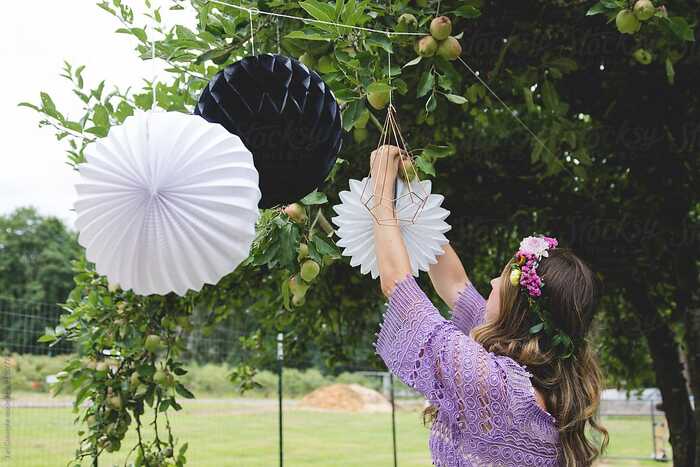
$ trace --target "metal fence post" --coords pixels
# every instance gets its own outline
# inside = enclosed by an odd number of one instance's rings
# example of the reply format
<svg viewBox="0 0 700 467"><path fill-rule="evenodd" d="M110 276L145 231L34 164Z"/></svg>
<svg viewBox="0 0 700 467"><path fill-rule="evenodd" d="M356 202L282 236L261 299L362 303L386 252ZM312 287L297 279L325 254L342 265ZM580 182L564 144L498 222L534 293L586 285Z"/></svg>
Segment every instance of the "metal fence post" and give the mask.
<svg viewBox="0 0 700 467"><path fill-rule="evenodd" d="M9 462L11 455L11 401L12 397L11 390L11 385L12 377L11 373L12 369L11 354L8 349L4 353L3 392L5 418L4 422L5 428L5 434L4 441L5 447L3 456Z"/></svg>
<svg viewBox="0 0 700 467"><path fill-rule="evenodd" d="M393 453L393 457L394 467L397 467L397 452L396 433L395 410L394 388L393 375L392 373L389 373L390 387L390 400L391 404L392 424L392 431Z"/></svg>
<svg viewBox="0 0 700 467"><path fill-rule="evenodd" d="M277 333L277 349L278 371L278 411L279 417L278 421L279 429L279 466L283 467L283 391L283 384L282 380L283 372L283 333Z"/></svg>

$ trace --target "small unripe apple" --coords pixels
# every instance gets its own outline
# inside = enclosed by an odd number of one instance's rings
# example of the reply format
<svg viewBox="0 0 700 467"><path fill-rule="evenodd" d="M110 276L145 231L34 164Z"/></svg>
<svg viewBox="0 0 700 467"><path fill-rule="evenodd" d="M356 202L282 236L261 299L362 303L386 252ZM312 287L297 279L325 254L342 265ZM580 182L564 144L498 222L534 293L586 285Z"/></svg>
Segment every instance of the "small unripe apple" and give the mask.
<svg viewBox="0 0 700 467"><path fill-rule="evenodd" d="M639 49L638 49L633 53L633 57L641 64L646 65L650 64L652 62L653 58L652 54L646 50L642 48Z"/></svg>
<svg viewBox="0 0 700 467"><path fill-rule="evenodd" d="M370 116L369 110L367 108L363 108L362 112L356 120L354 126L356 128L365 128L369 120Z"/></svg>
<svg viewBox="0 0 700 467"><path fill-rule="evenodd" d="M307 284L296 275L293 275L289 280L289 287L292 294L300 296L304 296L310 286Z"/></svg>
<svg viewBox="0 0 700 467"><path fill-rule="evenodd" d="M158 352L162 347L162 342L161 338L157 335L152 334L147 336L144 343L144 346L146 350L152 353Z"/></svg>
<svg viewBox="0 0 700 467"><path fill-rule="evenodd" d="M92 426L96 424L97 422L96 417L93 415L89 415L85 420L88 426Z"/></svg>
<svg viewBox="0 0 700 467"><path fill-rule="evenodd" d="M650 0L638 0L635 4L633 10L635 15L637 19L641 21L645 21L649 19L655 15L656 9L653 4Z"/></svg>
<svg viewBox="0 0 700 467"><path fill-rule="evenodd" d="M404 13L399 17L398 21L397 28L396 28L398 32L402 32L413 31L418 26L418 22L416 18L413 14L408 13Z"/></svg>
<svg viewBox="0 0 700 467"><path fill-rule="evenodd" d="M439 41L445 40L448 36L449 37L452 31L452 26L451 22L449 18L445 16L440 16L432 20L430 26L430 32L433 38Z"/></svg>
<svg viewBox="0 0 700 467"><path fill-rule="evenodd" d="M305 302L305 297L304 295L300 295L294 294L292 298L292 302L293 306L300 306L304 304Z"/></svg>
<svg viewBox="0 0 700 467"><path fill-rule="evenodd" d="M439 44L437 54L442 57L450 61L456 60L461 54L462 50L461 46L458 40L454 37L450 36Z"/></svg>
<svg viewBox="0 0 700 467"><path fill-rule="evenodd" d="M620 33L627 34L633 34L637 32L640 28L641 24L635 15L632 11L628 9L624 9L619 12L616 17L616 25Z"/></svg>
<svg viewBox="0 0 700 467"><path fill-rule="evenodd" d="M108 405L114 409L116 410L120 410L123 406L121 396L117 395L110 397L107 400Z"/></svg>
<svg viewBox="0 0 700 467"><path fill-rule="evenodd" d="M367 140L369 132L366 128L359 128L357 127L353 129L353 138L356 143L360 144Z"/></svg>
<svg viewBox="0 0 700 467"><path fill-rule="evenodd" d="M318 64L317 60L314 56L307 52L306 52L300 56L299 59L300 62L305 65L309 68L313 68L315 69Z"/></svg>
<svg viewBox="0 0 700 467"><path fill-rule="evenodd" d="M301 277L304 281L309 282L313 281L318 275L320 271L320 267L319 264L312 260L307 260L302 264L300 272Z"/></svg>
<svg viewBox="0 0 700 467"><path fill-rule="evenodd" d="M299 244L297 260L300 261L308 257L309 253L309 249L307 244L303 242Z"/></svg>
<svg viewBox="0 0 700 467"><path fill-rule="evenodd" d="M169 375L166 371L162 369L158 369L154 374L153 378L154 382L160 385L164 385L168 383L169 381Z"/></svg>
<svg viewBox="0 0 700 467"><path fill-rule="evenodd" d="M367 95L367 99L370 104L373 108L377 110L381 110L385 108L389 102L390 96L390 92L388 89L384 90L376 90L370 91Z"/></svg>
<svg viewBox="0 0 700 467"><path fill-rule="evenodd" d="M298 203L293 203L288 205L284 209L284 211L287 215L292 221L297 223L302 224L306 222L306 212L304 207Z"/></svg>
<svg viewBox="0 0 700 467"><path fill-rule="evenodd" d="M431 36L425 36L418 41L418 54L423 57L430 57L434 55L438 49L438 42Z"/></svg>

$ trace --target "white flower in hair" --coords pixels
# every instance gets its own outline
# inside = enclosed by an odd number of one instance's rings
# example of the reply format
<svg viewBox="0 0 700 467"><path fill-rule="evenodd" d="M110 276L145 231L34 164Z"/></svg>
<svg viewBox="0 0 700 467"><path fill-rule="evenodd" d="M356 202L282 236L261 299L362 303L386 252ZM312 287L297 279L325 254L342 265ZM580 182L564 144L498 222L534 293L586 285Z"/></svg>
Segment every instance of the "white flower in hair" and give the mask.
<svg viewBox="0 0 700 467"><path fill-rule="evenodd" d="M541 237L530 236L523 239L520 244L519 251L527 255L532 254L539 258L542 257L548 257L548 251L549 246L547 241Z"/></svg>

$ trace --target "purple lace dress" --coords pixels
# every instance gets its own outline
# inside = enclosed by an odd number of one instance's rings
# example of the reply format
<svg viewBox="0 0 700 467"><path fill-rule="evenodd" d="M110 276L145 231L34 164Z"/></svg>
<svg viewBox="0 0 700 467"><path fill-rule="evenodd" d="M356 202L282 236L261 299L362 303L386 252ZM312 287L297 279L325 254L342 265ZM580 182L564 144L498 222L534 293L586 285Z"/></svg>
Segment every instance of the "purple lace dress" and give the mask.
<svg viewBox="0 0 700 467"><path fill-rule="evenodd" d="M510 358L489 353L469 336L470 329L484 321L485 300L470 283L458 294L451 321L444 319L419 286L412 275L407 274L392 291L374 347L390 371L408 385L423 394L438 410L438 417L432 426L429 444L434 465L442 467L491 466L558 466L559 435L554 417L536 405L530 372Z"/></svg>

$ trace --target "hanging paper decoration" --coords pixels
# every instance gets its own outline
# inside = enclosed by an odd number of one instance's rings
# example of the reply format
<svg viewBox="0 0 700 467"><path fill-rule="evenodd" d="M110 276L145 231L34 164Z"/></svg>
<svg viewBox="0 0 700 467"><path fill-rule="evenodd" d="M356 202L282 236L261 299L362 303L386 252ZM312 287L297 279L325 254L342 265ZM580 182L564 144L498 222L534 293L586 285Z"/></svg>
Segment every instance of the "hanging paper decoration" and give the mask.
<svg viewBox="0 0 700 467"><path fill-rule="evenodd" d="M110 130L109 135L86 148L86 163L78 165L81 181L76 187L78 198L75 204L80 244L86 248L87 259L95 263L97 272L106 276L110 282L143 295L173 292L183 296L188 289L199 290L204 283L215 284L224 275L234 270L248 255L255 233L255 225L259 215L258 205L261 195L258 185L258 176L251 154L238 137L229 133L219 125L213 125L198 117L174 112L140 112Z"/></svg>
<svg viewBox="0 0 700 467"><path fill-rule="evenodd" d="M412 274L417 277L420 270L427 271L430 265L437 263L437 257L444 253L443 247L448 241L444 234L452 227L444 220L449 216L449 211L441 207L444 197L437 194L431 194L431 182L414 180L409 183L397 178L396 195L396 214L411 263ZM372 278L377 278L379 274L374 241L374 226L377 220L367 208L363 199L363 190L367 184L372 183L371 179L365 178L361 181L353 179L349 181L350 190L338 193L342 202L332 208L338 215L332 218L333 223L339 227L336 231L340 238L336 244L343 248L342 255L351 257L350 266L359 266L362 274L371 273ZM425 202L420 205L411 201L411 194L418 191L427 193Z"/></svg>
<svg viewBox="0 0 700 467"><path fill-rule="evenodd" d="M210 122L222 124L229 132L239 136L252 153L259 173L262 196L260 206L265 208L296 201L320 186L333 167L342 143L342 126L340 109L331 90L315 72L296 60L279 55L263 54L244 58L215 75L201 94L194 113Z"/></svg>

